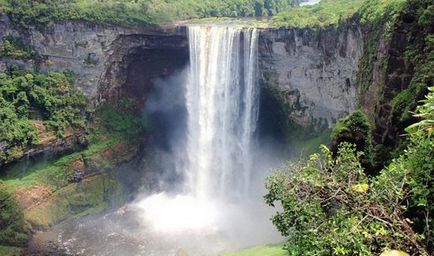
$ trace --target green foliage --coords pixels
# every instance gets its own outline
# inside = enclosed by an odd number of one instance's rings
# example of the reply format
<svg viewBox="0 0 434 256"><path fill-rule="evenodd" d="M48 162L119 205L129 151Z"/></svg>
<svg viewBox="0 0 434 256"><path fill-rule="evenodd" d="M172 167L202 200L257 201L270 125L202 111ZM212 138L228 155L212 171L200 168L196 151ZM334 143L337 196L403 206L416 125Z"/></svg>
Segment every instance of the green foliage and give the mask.
<svg viewBox="0 0 434 256"><path fill-rule="evenodd" d="M357 18L361 20L361 23L365 25L374 23L381 24L380 20L387 16L397 15L403 4L407 0L322 0L319 4L311 6L306 6L297 8L293 8L278 14L272 19L272 25L280 27L323 27L337 24L350 18Z"/></svg>
<svg viewBox="0 0 434 256"><path fill-rule="evenodd" d="M21 250L22 249L18 247L4 246L0 245L0 255L9 256L20 256L22 255Z"/></svg>
<svg viewBox="0 0 434 256"><path fill-rule="evenodd" d="M30 229L28 224L24 221L22 213L12 196L4 191L0 190L0 243L5 245L14 246L23 246L27 241L29 237L30 233Z"/></svg>
<svg viewBox="0 0 434 256"><path fill-rule="evenodd" d="M276 245L267 245L263 246L258 246L251 248L239 251L240 252L225 253L221 255L223 256L286 256L288 255L286 251L282 249L282 246Z"/></svg>
<svg viewBox="0 0 434 256"><path fill-rule="evenodd" d="M268 193L265 197L267 204L274 206L277 202L283 207L283 211L276 214L272 219L273 223L282 234L288 237L288 242L284 245L291 255L368 255L371 249L369 244L379 237L376 233L382 226L372 226L370 222L358 214L351 214L351 210L363 204L366 199L366 193L354 192L353 187L367 183L367 179L358 160L360 156L350 144L343 143L335 160L328 148L322 147L322 154L313 154L306 163L288 163L286 168L268 179L267 185Z"/></svg>
<svg viewBox="0 0 434 256"><path fill-rule="evenodd" d="M135 142L138 136L142 136L144 132L148 131L150 127L146 118L136 114L132 109L132 101L128 100L123 100L116 106L107 104L98 109L92 116L92 123L88 129L89 133L88 139L90 144L85 148L64 156L56 160L48 162L39 162L33 165L24 172L22 166L12 166L4 173L0 175L0 184L3 184L12 191L17 187L26 187L38 184L48 185L55 190L69 184L75 172L68 166L73 162L79 160L85 160L89 166L95 160L94 156L99 153L110 148L117 143L124 143ZM102 158L106 164L111 166L120 158L124 157L122 153L110 159Z"/></svg>
<svg viewBox="0 0 434 256"><path fill-rule="evenodd" d="M429 90L430 91L426 97L426 99L422 101L423 105L417 107L417 112L419 113L414 116L420 118L424 120L422 120L408 127L408 131L410 132L414 131L415 128L419 128L425 130L426 130L431 134L434 130L434 87L430 87Z"/></svg>
<svg viewBox="0 0 434 256"><path fill-rule="evenodd" d="M0 146L2 150L0 154L0 161L8 160L17 158L21 156L24 149L38 143L38 132L31 119L41 119L49 129L54 130L58 136L63 136L66 127L83 128L85 124L84 113L84 109L87 105L87 100L78 90L71 86L65 74L52 72L46 75L29 73L19 75L0 73Z"/></svg>
<svg viewBox="0 0 434 256"><path fill-rule="evenodd" d="M25 218L35 227L47 227L67 218L77 217L105 210L111 205L125 200L125 191L123 186L110 171L120 164L131 159L137 149L137 139L147 126L145 119L133 113L133 102L129 100L123 100L115 106L106 105L94 113L92 117L93 125L90 131L90 143L87 148L81 149L50 162L38 162L25 170L19 165L12 166L0 176L0 190L12 193L19 188L24 189L34 186L46 187L53 192L48 199L35 206L24 210ZM99 172L104 169L107 173L87 176L84 181L76 184L75 176L77 163L85 163L86 173ZM126 145L131 146L132 150L124 150ZM135 144L134 148L129 144Z"/></svg>
<svg viewBox="0 0 434 256"><path fill-rule="evenodd" d="M433 86L434 76L432 70L434 70L434 35L432 32L422 33L418 30L413 32L423 36L424 43L419 42L411 44L406 50L404 54L406 59L407 65L411 65L415 67L413 76L408 88L399 93L391 102L392 110L392 114L391 118L397 119L392 121L398 121L402 123L408 123L412 118L411 111L414 111L417 105L417 100L421 98L420 96L426 94L428 86ZM428 17L434 17L434 3L426 4L430 1L418 1L417 3L409 0L407 8L411 8L412 15L418 16L419 18L417 22L420 27L429 30L434 28L434 22L430 22L425 19ZM411 37L417 37L417 35L411 35Z"/></svg>
<svg viewBox="0 0 434 256"><path fill-rule="evenodd" d="M96 134L97 138L100 132L115 135L130 137L134 137L138 135L151 129L151 126L147 117L147 116L134 112L134 101L129 99L124 99L114 104L106 104L100 107L95 113L95 121L100 123L97 126Z"/></svg>
<svg viewBox="0 0 434 256"><path fill-rule="evenodd" d="M410 141L407 149L402 156L394 160L381 174L376 181L379 188L389 185L394 184L396 188L401 187L401 191L397 189L394 191L380 191L377 196L380 201L388 204L392 198L398 198L403 201L407 202L404 209L408 209L407 215L411 216L417 231L421 234L421 238L424 243L426 248L430 248L431 252L433 251L434 241L434 222L430 213L434 211L434 207L432 203L434 199L434 192L433 188L434 180L434 139L433 135L434 113L434 98L433 87L423 102L424 104L418 107L416 116L423 119L407 128L407 130L410 134Z"/></svg>
<svg viewBox="0 0 434 256"><path fill-rule="evenodd" d="M395 118L397 120L391 120L389 121L402 122L407 122L407 120L412 119L411 111L414 111L417 105L417 96L426 91L426 85L422 83L417 83L407 89L401 91L397 96L392 99L391 104L392 109L391 118Z"/></svg>
<svg viewBox="0 0 434 256"><path fill-rule="evenodd" d="M401 209L401 203L408 191L404 190L401 183L392 182L389 178L383 179L379 178L371 179L364 175L364 171L359 162L360 153L356 152L354 147L346 143L342 143L337 156L333 159L330 151L324 146L321 154L313 154L307 162L295 163L289 163L286 168L268 179L267 185L268 193L265 198L269 205L274 206L278 203L284 208L272 218L273 223L282 234L288 238L285 248L293 255L378 255L386 248L392 248L407 251L418 251L423 255L428 255L421 244L420 239L409 226ZM398 174L394 173L390 175L396 180Z"/></svg>
<svg viewBox="0 0 434 256"><path fill-rule="evenodd" d="M354 15L361 6L364 0L322 0L319 4L311 6L307 6L291 9L277 14L272 20L272 25L279 27L322 27L339 23L339 21L346 19Z"/></svg>
<svg viewBox="0 0 434 256"><path fill-rule="evenodd" d="M293 255L378 255L387 248L396 249L419 255L432 255L434 251L434 222L431 214L434 210L432 203L434 199L434 139L432 131L432 123L424 121L434 118L434 93L430 92L423 105L419 107L417 116L423 119L408 129L410 137L408 147L401 156L395 159L375 177L367 177L359 160L362 153L356 151L355 147L345 142L341 144L335 157L327 147L323 146L321 154L311 155L309 160L296 163L290 163L283 169L269 178L267 184L268 193L265 197L266 203L272 206L280 204L283 210L278 213L271 219L279 231L288 238L285 248Z"/></svg>
<svg viewBox="0 0 434 256"><path fill-rule="evenodd" d="M418 23L423 26L433 26L434 24L434 5L431 1L431 4L428 4L430 2L427 0L425 0L425 2L427 5L428 3L427 7L423 9L422 8L418 14Z"/></svg>
<svg viewBox="0 0 434 256"><path fill-rule="evenodd" d="M385 19L385 16L390 17L396 17L403 7L406 0L365 0L365 1L358 12L362 24L367 24L375 22L379 23L383 19Z"/></svg>
<svg viewBox="0 0 434 256"><path fill-rule="evenodd" d="M369 113L374 125L375 143L376 143L374 157L377 171L390 162L391 158L398 156L407 143L406 137L402 136L406 127L416 121L411 113L416 108L418 100L422 99L426 93L428 87L433 85L434 78L432 70L434 70L434 62L433 25L422 17L430 17L434 4L431 0L409 0L401 2L397 1L378 2L373 0L368 0L357 14L360 17L368 32L365 40L366 44L362 58L359 65L358 80L359 87L366 92L363 105L373 105L374 112ZM390 52L403 52L402 56L396 56ZM388 54L383 54L382 49L388 49ZM374 80L374 67L377 74ZM401 37L405 33L405 40ZM400 57L404 57L404 63Z"/></svg>
<svg viewBox="0 0 434 256"><path fill-rule="evenodd" d="M39 56L37 52L31 47L30 47L26 44L19 38L14 37L10 36L5 36L1 45L0 46L0 57L9 57L19 59L34 59L39 58Z"/></svg>
<svg viewBox="0 0 434 256"><path fill-rule="evenodd" d="M377 52L378 42L383 39L386 39L387 43L391 38L392 32L400 13L405 9L405 4L406 0L365 0L358 10L353 16L358 19L360 23L368 29L367 39L365 40L366 44L362 58L359 65L360 70L358 76L358 82L363 89L368 89L373 81L373 76L374 62L378 61L376 56ZM387 59L382 59L381 68L386 68L385 61Z"/></svg>
<svg viewBox="0 0 434 256"><path fill-rule="evenodd" d="M70 1L62 0L3 0L0 4L0 10L7 12L14 22L19 25L25 27L35 25L41 28L55 21L68 20L84 20L96 23L104 23L134 25L147 25L174 20L207 17L219 17L224 16L229 17L266 16L273 15L280 11L287 9L298 3L298 0L211 0L204 1L188 0L123 0L119 1L115 0L74 0Z"/></svg>
<svg viewBox="0 0 434 256"><path fill-rule="evenodd" d="M362 164L365 168L370 168L372 165L372 136L371 127L367 116L363 112L359 111L355 111L348 116L342 119L337 123L333 129L331 137L332 141L332 146L331 148L333 153L336 154L338 150L339 145L343 142L348 142L354 144L358 152L363 152L363 156L361 156L361 160Z"/></svg>

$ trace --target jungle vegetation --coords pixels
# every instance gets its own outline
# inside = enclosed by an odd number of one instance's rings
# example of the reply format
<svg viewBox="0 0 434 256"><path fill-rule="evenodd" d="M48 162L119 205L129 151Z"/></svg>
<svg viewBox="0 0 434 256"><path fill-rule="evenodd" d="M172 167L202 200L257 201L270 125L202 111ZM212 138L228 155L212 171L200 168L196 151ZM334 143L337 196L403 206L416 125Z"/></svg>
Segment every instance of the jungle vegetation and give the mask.
<svg viewBox="0 0 434 256"><path fill-rule="evenodd" d="M40 28L57 21L72 20L82 20L97 23L119 24L126 25L149 25L176 20L210 17L241 17L264 16L272 16L297 4L299 0L210 0L206 1L186 0L76 0L0 0L0 11L9 15L13 22L23 27L36 26Z"/></svg>

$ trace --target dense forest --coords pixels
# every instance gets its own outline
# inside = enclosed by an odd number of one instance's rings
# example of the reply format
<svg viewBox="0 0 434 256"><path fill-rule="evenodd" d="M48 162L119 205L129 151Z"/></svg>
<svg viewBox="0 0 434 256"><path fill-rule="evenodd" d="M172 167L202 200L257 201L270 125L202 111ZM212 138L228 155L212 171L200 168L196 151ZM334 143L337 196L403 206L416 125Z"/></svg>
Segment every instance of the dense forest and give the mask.
<svg viewBox="0 0 434 256"><path fill-rule="evenodd" d="M292 28L314 31L320 39L322 31L341 31L344 27L357 25L363 35L364 45L357 78L359 101L356 111L337 121L332 130L328 145L321 145L316 153L290 161L267 179L265 203L280 210L270 220L286 240L283 246L286 255L384 255L388 252L426 256L434 254L434 6L433 0L323 0L314 6L298 7L300 0L119 0L0 0L0 13L8 17L12 23L26 34L29 29L43 30L60 21L85 21L90 23L140 27L156 27L160 24L173 21L211 17L269 17L265 22L267 28ZM115 190L116 200L124 196L113 177L100 183L103 193L91 198L83 188L75 187L64 194L56 194L61 188L79 183L84 178L75 174L76 169L88 168L94 176L102 170L112 170L120 163L132 158L125 145L135 145L135 151L144 151L143 146L136 145L153 128L147 116L137 111L138 102L126 98L115 102L92 103L74 84L77 74L67 69L51 72L24 69L18 65L5 67L0 73L0 254L19 255L34 230L45 229L66 219L103 211L109 207L106 185ZM45 141L68 138L72 134L85 138L79 144L62 153L53 160L30 168L28 177L12 165L29 151L44 145ZM1 35L0 59L41 62L44 56L19 35ZM27 208L25 215L17 199L20 189L27 189L33 186L44 186L56 197L46 208L60 208L56 213L48 214ZM362 97L372 90L376 92L374 111L366 111ZM378 78L389 75L393 78L402 76L406 86L401 87ZM394 63L395 56L404 57L404 63ZM68 197L72 192L80 195L76 198Z"/></svg>
<svg viewBox="0 0 434 256"><path fill-rule="evenodd" d="M0 10L9 14L12 20L23 26L36 25L40 27L55 21L70 20L85 20L98 23L106 23L130 25L150 25L173 20L210 17L240 17L263 16L272 16L297 4L299 0L226 0L220 1L216 0L206 1L183 0L179 1L165 0L126 0L122 1L82 0L66 1L52 0L48 1L14 0L2 0L0 3Z"/></svg>

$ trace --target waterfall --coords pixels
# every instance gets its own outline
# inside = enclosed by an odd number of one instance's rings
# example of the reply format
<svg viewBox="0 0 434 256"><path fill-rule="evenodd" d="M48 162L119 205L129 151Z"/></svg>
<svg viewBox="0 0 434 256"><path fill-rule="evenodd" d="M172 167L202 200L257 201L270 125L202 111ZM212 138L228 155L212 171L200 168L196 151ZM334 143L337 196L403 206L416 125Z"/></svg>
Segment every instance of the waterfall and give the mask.
<svg viewBox="0 0 434 256"><path fill-rule="evenodd" d="M185 92L188 115L187 126L188 131L186 148L187 164L185 171L189 191L198 198L232 197L241 198L248 194L252 165L252 151L258 115L259 101L259 89L256 83L257 59L257 49L258 31L253 28L243 28L235 26L224 26L190 25L188 29L190 52L190 70Z"/></svg>

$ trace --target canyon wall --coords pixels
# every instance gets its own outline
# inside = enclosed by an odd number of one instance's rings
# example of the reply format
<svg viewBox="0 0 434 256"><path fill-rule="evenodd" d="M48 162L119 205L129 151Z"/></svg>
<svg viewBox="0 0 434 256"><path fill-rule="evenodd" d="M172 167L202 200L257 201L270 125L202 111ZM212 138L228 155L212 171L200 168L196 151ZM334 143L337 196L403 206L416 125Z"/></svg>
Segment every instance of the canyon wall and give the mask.
<svg viewBox="0 0 434 256"><path fill-rule="evenodd" d="M126 71L129 63L133 58L128 59L129 55L136 56L141 52L148 50L172 51L178 49L185 52L188 46L185 29L173 27L146 28L142 27L127 27L111 25L100 25L87 22L73 21L60 22L46 28L42 31L32 28L21 29L13 25L7 16L3 15L0 19L0 41L6 36L18 37L27 45L31 45L40 56L33 59L17 59L0 56L0 72L11 66L17 65L29 70L37 70L42 72L71 70L76 76L75 85L89 98L96 104L105 99L119 97L122 93L119 88L127 83ZM171 58L164 58L164 54L160 54L168 64L162 66L160 72L168 72L166 66L170 66ZM154 67L157 63L148 63L149 67ZM159 70L154 70L157 74Z"/></svg>
<svg viewBox="0 0 434 256"><path fill-rule="evenodd" d="M138 97L144 102L151 87L153 79L169 75L188 63L188 43L185 27L168 26L156 28L130 27L91 24L86 22L68 21L58 23L41 31L34 28L23 30L14 27L6 16L0 18L0 39L7 35L21 38L39 53L40 58L23 60L0 57L0 71L12 65L19 65L27 69L32 69L44 72L69 70L76 74L76 86L96 105L107 99L115 99L123 96ZM259 46L259 79L261 87L272 92L284 107L285 115L293 122L302 126L329 127L339 119L355 109L357 104L356 78L359 60L363 53L362 33L357 25L348 24L335 29L324 28L319 30L303 29L262 29L260 33Z"/></svg>
<svg viewBox="0 0 434 256"><path fill-rule="evenodd" d="M348 24L337 29L321 29L316 31L308 29L266 29L261 32L259 49L260 81L261 85L273 92L284 105L286 114L293 122L304 127L313 125L317 127L330 127L339 119L355 109L357 105L357 89L356 82L359 61L363 53L363 46L362 33L358 27Z"/></svg>

